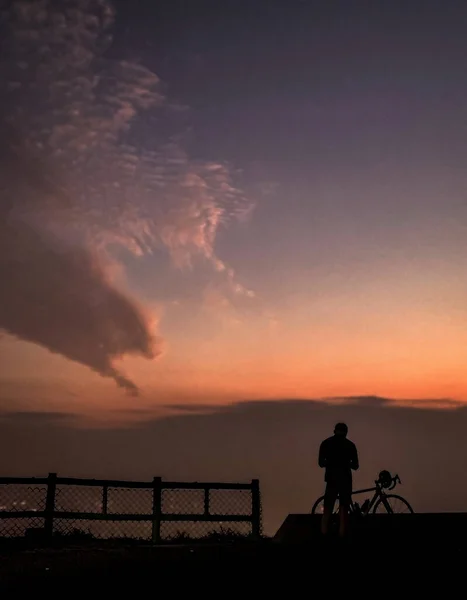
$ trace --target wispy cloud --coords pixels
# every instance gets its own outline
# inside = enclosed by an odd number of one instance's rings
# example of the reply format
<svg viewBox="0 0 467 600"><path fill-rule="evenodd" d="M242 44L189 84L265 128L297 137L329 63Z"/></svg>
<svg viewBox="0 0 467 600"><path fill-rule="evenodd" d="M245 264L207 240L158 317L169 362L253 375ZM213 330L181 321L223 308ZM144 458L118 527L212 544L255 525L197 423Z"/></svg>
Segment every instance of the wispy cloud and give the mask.
<svg viewBox="0 0 467 600"><path fill-rule="evenodd" d="M219 227L236 218L242 219L253 206L233 183L231 172L227 165L191 160L178 141L162 139L150 118L154 111L163 110L167 103L158 77L144 66L130 62L105 59L104 51L111 41L110 32L115 16L111 3L106 0L71 0L65 4L44 0L36 3L18 1L13 3L7 22L5 46L9 49L9 63L3 74L10 101L10 116L27 134L27 138L55 160L66 172L66 187L72 195L76 217L101 241L122 243L139 255L162 245L168 249L175 264L179 266L190 266L197 255L209 259L215 268L224 263L215 255L214 246ZM132 135L132 124L144 118L148 135ZM233 272L224 265L227 276L232 280Z"/></svg>
<svg viewBox="0 0 467 600"><path fill-rule="evenodd" d="M133 299L116 288L110 277L116 259L111 249L117 244L138 257L164 248L175 266L190 269L197 259L207 260L215 272L222 274L232 294L253 297L254 293L237 281L234 270L215 254L215 243L220 227L248 213L252 206L235 184L228 165L193 161L175 139L162 139L150 118L154 111L163 111L167 103L159 78L143 65L107 57L115 11L108 0L70 0L65 3L53 0L16 0L4 11L0 29L4 49L0 72L3 112L7 126L18 134L19 146L4 144L2 172L5 183L2 194L0 275L6 292L0 300L0 327L22 339L33 341L90 367L130 391L136 392L136 385L112 367L114 359L129 353L150 357L161 352L149 323L149 318ZM144 121L147 135L136 134L133 126Z"/></svg>

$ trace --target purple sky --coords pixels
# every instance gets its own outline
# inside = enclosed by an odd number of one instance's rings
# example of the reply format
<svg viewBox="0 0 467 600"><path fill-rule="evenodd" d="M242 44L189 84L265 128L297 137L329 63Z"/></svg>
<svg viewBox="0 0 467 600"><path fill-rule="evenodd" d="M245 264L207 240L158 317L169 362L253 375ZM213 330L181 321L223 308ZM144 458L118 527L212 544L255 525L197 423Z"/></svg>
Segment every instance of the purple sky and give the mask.
<svg viewBox="0 0 467 600"><path fill-rule="evenodd" d="M187 405L210 404L228 420L226 404L268 400L307 399L332 403L330 398L387 397L400 421L420 411L413 435L420 440L423 418L446 413L465 403L467 214L466 123L467 8L464 1L329 2L306 0L134 0L85 0L26 2L12 2L1 23L2 55L0 62L2 125L0 221L0 329L0 407L3 415L58 413L94 428L152 426L154 420ZM263 469L244 460L236 475L250 478ZM7 470L28 470L28 455L19 453ZM312 435L325 437L335 413L329 416ZM373 434L358 422L357 430L367 444ZM384 419L372 412L371 427L384 428ZM59 470L87 470L65 460ZM281 511L286 500L277 496L275 507ZM43 460L38 470L55 470ZM212 445L219 443L209 422ZM96 469L104 470L96 450ZM348 415L365 419L363 410ZM241 417L249 421L249 403ZM236 438L232 420L226 429ZM293 419L286 434L293 438ZM33 444L42 444L39 430ZM376 402L375 411L389 410ZM382 461L389 449L380 447Z"/></svg>

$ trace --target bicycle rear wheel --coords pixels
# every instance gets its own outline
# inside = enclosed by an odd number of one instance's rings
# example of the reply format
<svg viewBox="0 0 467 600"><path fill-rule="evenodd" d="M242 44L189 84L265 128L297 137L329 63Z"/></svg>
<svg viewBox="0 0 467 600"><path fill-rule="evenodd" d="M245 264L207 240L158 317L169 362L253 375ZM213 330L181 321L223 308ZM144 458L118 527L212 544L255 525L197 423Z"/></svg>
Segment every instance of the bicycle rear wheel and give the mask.
<svg viewBox="0 0 467 600"><path fill-rule="evenodd" d="M379 513L380 514L409 514L414 512L407 500L402 497L398 495L393 494L389 494L384 496L387 506L383 500L383 498L379 498L373 510L373 514Z"/></svg>
<svg viewBox="0 0 467 600"><path fill-rule="evenodd" d="M314 504L311 511L312 514L317 514L322 515L324 511L324 495L320 497L319 497ZM334 514L338 514L339 512L339 500L337 499L334 506L333 513Z"/></svg>

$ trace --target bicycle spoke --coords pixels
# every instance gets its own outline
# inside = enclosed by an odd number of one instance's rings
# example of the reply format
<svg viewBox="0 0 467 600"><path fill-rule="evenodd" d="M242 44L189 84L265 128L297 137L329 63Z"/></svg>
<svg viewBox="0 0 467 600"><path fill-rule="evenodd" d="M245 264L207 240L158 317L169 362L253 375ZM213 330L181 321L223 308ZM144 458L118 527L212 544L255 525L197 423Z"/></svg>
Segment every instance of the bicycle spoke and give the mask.
<svg viewBox="0 0 467 600"><path fill-rule="evenodd" d="M379 514L399 514L410 514L412 511L409 505L403 498L396 495L387 495L379 501L374 511Z"/></svg>

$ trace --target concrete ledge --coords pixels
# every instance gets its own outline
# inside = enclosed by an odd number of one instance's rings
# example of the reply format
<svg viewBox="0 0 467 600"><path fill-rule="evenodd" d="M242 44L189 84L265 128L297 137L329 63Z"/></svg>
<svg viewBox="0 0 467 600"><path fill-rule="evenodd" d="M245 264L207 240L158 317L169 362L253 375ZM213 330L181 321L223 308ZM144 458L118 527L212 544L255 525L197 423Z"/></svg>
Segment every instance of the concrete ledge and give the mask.
<svg viewBox="0 0 467 600"><path fill-rule="evenodd" d="M355 538L368 540L376 538L380 540L411 539L421 541L426 538L431 541L435 538L440 539L447 539L460 536L467 538L467 513L417 513L413 514L388 515L380 514L353 518L350 522L350 534ZM287 543L304 543L316 541L321 538L320 529L321 516L309 514L290 514L284 521L274 537L274 542ZM338 523L334 522L334 530Z"/></svg>

